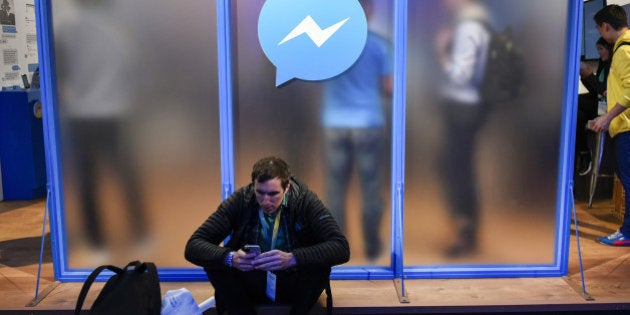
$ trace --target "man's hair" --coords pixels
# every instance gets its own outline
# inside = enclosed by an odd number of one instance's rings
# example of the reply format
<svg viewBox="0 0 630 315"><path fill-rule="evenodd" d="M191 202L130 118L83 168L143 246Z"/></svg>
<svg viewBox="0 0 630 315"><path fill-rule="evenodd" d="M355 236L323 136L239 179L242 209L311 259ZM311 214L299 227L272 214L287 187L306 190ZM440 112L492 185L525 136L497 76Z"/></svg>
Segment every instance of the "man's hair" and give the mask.
<svg viewBox="0 0 630 315"><path fill-rule="evenodd" d="M277 157L272 156L270 157L266 157L259 160L254 164L252 174L252 182L258 181L260 183L265 182L271 179L278 177L281 182L282 188L285 189L289 183L290 175L291 177L288 164L283 160Z"/></svg>
<svg viewBox="0 0 630 315"><path fill-rule="evenodd" d="M619 31L624 27L628 27L627 15L623 7L618 5L612 4L603 8L595 14L594 19L597 25L600 26L604 23L610 24L615 30Z"/></svg>

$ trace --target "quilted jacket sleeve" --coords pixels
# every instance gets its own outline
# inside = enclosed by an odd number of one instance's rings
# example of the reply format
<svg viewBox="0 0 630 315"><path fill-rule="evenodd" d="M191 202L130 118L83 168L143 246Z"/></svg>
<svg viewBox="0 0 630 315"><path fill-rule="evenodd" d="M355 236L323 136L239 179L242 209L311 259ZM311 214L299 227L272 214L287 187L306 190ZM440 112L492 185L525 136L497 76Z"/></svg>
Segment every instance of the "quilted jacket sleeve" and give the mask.
<svg viewBox="0 0 630 315"><path fill-rule="evenodd" d="M218 245L235 229L235 222L239 222L239 209L242 209L243 199L243 194L241 189L233 194L219 205L218 209L211 215L207 219L192 235L186 244L185 253L185 257L189 262L202 267L218 268L224 266L223 261L225 256L232 249Z"/></svg>
<svg viewBox="0 0 630 315"><path fill-rule="evenodd" d="M296 235L302 246L294 249L293 253L299 266L332 266L344 263L349 260L349 245L347 240L329 211L312 191L307 191L306 196L303 200L303 204L298 211L302 211L303 220L297 220Z"/></svg>

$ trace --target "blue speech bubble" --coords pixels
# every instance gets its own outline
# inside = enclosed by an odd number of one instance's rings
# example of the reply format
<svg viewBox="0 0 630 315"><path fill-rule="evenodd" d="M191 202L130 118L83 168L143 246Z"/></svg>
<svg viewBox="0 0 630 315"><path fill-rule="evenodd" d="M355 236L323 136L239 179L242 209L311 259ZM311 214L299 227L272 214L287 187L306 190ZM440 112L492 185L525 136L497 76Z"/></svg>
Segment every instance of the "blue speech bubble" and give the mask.
<svg viewBox="0 0 630 315"><path fill-rule="evenodd" d="M328 79L345 71L358 59L365 45L368 27L366 17L361 5L357 0L267 0L263 6L258 20L258 35L261 46L267 57L277 67L276 82L276 87L294 78L312 81Z"/></svg>

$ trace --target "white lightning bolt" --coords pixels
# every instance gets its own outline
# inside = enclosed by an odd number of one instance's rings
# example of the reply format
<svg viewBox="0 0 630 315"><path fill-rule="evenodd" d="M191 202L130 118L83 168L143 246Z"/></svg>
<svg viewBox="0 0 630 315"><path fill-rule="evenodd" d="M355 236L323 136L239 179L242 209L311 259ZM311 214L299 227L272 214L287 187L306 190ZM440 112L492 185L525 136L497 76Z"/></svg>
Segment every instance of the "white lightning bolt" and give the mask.
<svg viewBox="0 0 630 315"><path fill-rule="evenodd" d="M310 15L309 15L301 21L282 41L278 43L278 47L279 46L290 40L295 38L303 34L307 34L316 45L320 47L340 28L349 20L349 17L327 28L323 29L318 25Z"/></svg>

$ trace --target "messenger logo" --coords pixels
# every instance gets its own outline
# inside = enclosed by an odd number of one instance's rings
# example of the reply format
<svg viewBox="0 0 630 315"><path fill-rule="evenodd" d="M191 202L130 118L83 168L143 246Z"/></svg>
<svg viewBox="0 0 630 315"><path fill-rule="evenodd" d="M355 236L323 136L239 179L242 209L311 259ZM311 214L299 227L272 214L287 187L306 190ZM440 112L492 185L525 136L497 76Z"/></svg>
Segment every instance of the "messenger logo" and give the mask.
<svg viewBox="0 0 630 315"><path fill-rule="evenodd" d="M345 71L357 60L364 48L367 36L367 21L363 10L358 0L267 0L263 6L258 23L258 35L261 46L267 57L277 67L276 80L277 87L295 78L312 81L328 79Z"/></svg>

